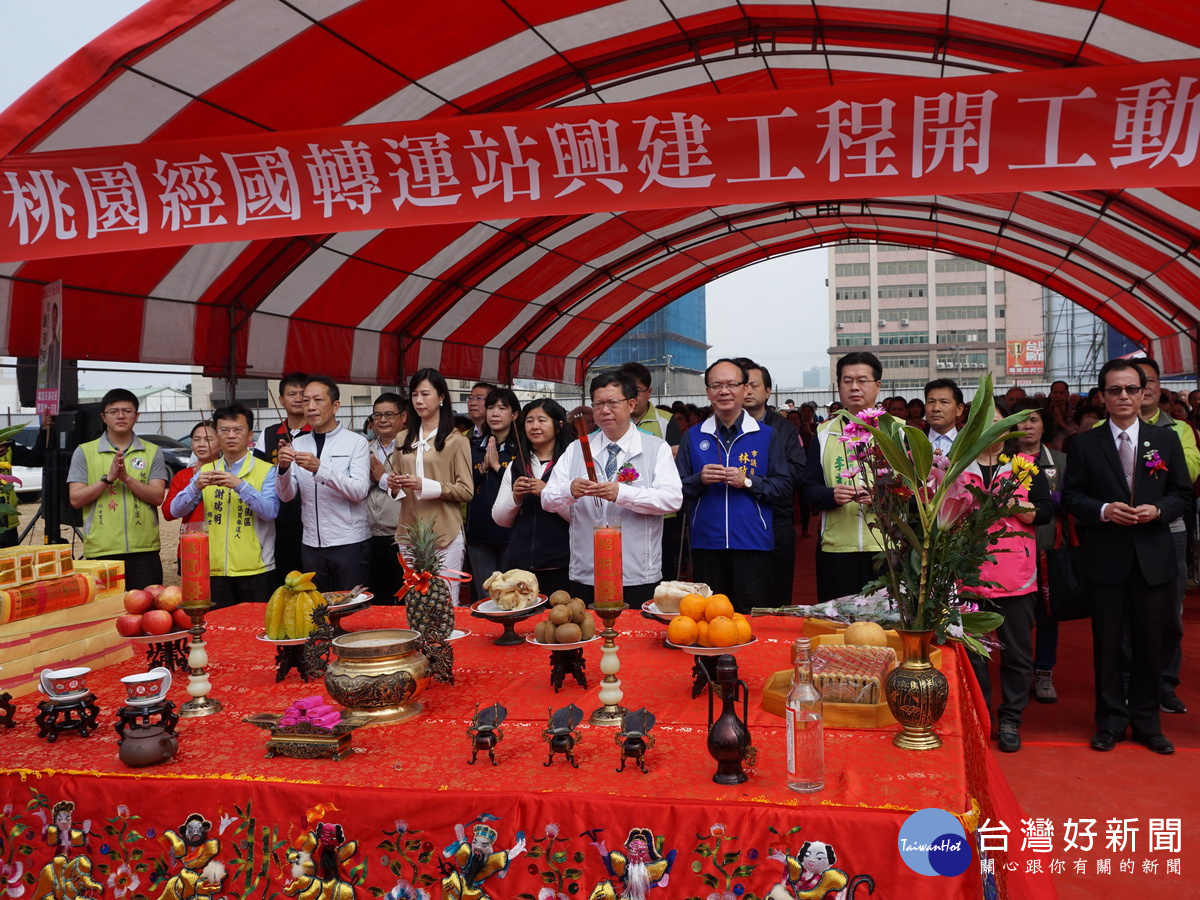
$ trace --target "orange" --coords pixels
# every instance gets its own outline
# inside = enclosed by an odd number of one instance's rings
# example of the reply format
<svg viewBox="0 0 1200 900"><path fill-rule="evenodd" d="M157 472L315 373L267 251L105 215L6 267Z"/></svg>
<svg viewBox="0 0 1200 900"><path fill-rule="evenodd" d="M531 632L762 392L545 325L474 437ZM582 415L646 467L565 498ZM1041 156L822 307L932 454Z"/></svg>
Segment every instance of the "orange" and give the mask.
<svg viewBox="0 0 1200 900"><path fill-rule="evenodd" d="M707 599L704 609L704 616L710 623L719 616L732 617L734 614L734 609L732 604L726 595L722 594L715 594Z"/></svg>
<svg viewBox="0 0 1200 900"><path fill-rule="evenodd" d="M736 612L732 618L737 628L738 644L743 644L749 642L753 636L752 628L748 619L743 615Z"/></svg>
<svg viewBox="0 0 1200 900"><path fill-rule="evenodd" d="M667 638L671 643L682 646L690 646L694 644L699 636L699 627L696 621L685 615L676 615L668 625Z"/></svg>
<svg viewBox="0 0 1200 900"><path fill-rule="evenodd" d="M697 622L698 634L696 644L702 647L710 647L714 646L709 639L708 632L710 627L710 623L703 619Z"/></svg>
<svg viewBox="0 0 1200 900"><path fill-rule="evenodd" d="M730 647L738 642L738 626L732 618L724 616L719 616L709 621L708 637L714 647Z"/></svg>
<svg viewBox="0 0 1200 900"><path fill-rule="evenodd" d="M680 614L691 618L696 621L700 621L705 618L706 602L707 599L698 594L693 593L684 596L680 601Z"/></svg>

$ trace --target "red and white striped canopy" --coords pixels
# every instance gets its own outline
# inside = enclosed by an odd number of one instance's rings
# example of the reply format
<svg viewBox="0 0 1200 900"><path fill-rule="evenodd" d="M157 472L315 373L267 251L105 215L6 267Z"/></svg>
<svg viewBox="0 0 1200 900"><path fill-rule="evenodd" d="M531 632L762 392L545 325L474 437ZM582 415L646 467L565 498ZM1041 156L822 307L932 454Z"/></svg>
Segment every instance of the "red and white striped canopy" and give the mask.
<svg viewBox="0 0 1200 900"><path fill-rule="evenodd" d="M611 343L654 310L725 272L778 254L849 239L913 244L983 260L1046 285L1090 309L1157 354L1167 371L1195 370L1193 344L1200 319L1200 189L1174 188L903 197L632 211L336 233L0 264L0 354L37 355L41 286L61 278L65 291L64 357L204 365L211 372L263 377L303 368L362 383L395 383L419 366L432 365L452 376L508 381L517 376L572 381ZM58 68L0 117L0 155L670 97L683 98L921 77L948 77L1200 57L1200 5L1129 0L810 0L803 2L712 0L153 0Z"/></svg>

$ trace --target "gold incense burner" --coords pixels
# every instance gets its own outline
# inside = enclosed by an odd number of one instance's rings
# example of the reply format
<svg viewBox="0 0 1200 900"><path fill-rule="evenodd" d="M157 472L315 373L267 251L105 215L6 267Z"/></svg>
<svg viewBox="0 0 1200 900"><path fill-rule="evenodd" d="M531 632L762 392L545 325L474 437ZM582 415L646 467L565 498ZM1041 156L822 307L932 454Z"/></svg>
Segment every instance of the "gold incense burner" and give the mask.
<svg viewBox="0 0 1200 900"><path fill-rule="evenodd" d="M344 720L358 726L401 722L420 714L423 708L417 698L430 683L429 661L418 649L419 633L409 629L379 629L345 634L333 639L331 649L334 655L325 674L325 684L331 698L347 710Z"/></svg>

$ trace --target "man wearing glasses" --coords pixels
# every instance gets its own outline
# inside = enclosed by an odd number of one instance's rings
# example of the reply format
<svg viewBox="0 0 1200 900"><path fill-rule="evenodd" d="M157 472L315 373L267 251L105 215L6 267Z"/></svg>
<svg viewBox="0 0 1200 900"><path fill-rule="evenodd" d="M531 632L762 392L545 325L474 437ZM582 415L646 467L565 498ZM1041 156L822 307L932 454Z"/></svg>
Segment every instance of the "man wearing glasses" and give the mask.
<svg viewBox="0 0 1200 900"><path fill-rule="evenodd" d="M491 391L495 390L495 386L489 383L480 382L473 385L467 397L467 416L472 424L470 437L476 439L483 436L486 428L486 400Z"/></svg>
<svg viewBox="0 0 1200 900"><path fill-rule="evenodd" d="M587 438L598 481L590 481L579 441L573 441L551 470L550 478L540 497L543 510L553 513L569 513L571 551L569 573L572 593L590 604L594 597L594 527L599 524L620 524L622 531L622 563L625 601L632 607L653 599L655 586L662 580L661 544L663 515L678 511L683 501L680 481L667 443L634 427L631 419L637 391L634 381L625 373L613 369L596 376L589 386L598 431Z"/></svg>
<svg viewBox="0 0 1200 900"><path fill-rule="evenodd" d="M694 577L728 596L736 611L746 613L755 605L787 605L791 597L770 597L771 554L774 549L773 505L791 501L792 483L785 452L772 441L772 428L757 421L744 407L747 392L748 372L734 360L722 359L710 365L704 376L713 415L688 431L676 461L689 504L688 517Z"/></svg>
<svg viewBox="0 0 1200 900"><path fill-rule="evenodd" d="M402 581L395 537L398 525L400 509L399 497L393 497L387 490L387 475L392 472L391 461L397 435L405 427L402 396L393 392L384 392L376 398L370 420L375 437L370 442L370 472L372 484L367 497L368 522L370 530L370 554L368 583L378 603L392 605L398 602L396 595Z"/></svg>
<svg viewBox="0 0 1200 900"><path fill-rule="evenodd" d="M1160 710L1181 715L1188 710L1177 694L1182 660L1183 608L1187 584L1187 552L1188 538L1186 516L1169 521L1169 525L1176 554L1177 574L1174 583L1174 608L1166 623L1163 652L1163 671L1160 702ZM1173 418L1160 408L1161 398L1160 368L1156 360L1147 357L1133 359L1134 364L1145 374L1146 388L1142 394L1140 413L1141 420L1151 425L1171 428L1180 439L1189 479L1194 484L1200 474L1200 450L1197 446L1196 434L1190 424ZM1187 515L1192 514L1190 505Z"/></svg>
<svg viewBox="0 0 1200 900"><path fill-rule="evenodd" d="M221 456L196 468L196 473L190 484L172 498L169 512L178 519L202 502L209 536L212 603L216 608L243 602L267 602L280 581L275 572L275 520L279 513L280 503L275 489L276 468L250 452L249 445L253 427L253 413L240 403L218 408L214 414L215 429Z"/></svg>
<svg viewBox="0 0 1200 900"><path fill-rule="evenodd" d="M876 577L874 561L882 546L871 526L870 495L862 480L847 475L855 466L847 457L849 446L840 440L845 419L836 415L818 426L813 452L807 456L802 491L811 508L823 511L816 560L817 598L821 602L861 593L862 588ZM839 359L836 366L838 391L841 405L854 415L876 405L881 386L882 366L878 358L870 352L852 352Z"/></svg>
<svg viewBox="0 0 1200 900"><path fill-rule="evenodd" d="M1071 442L1062 492L1063 507L1075 517L1083 550L1083 569L1092 603L1092 620L1096 731L1090 743L1093 749L1106 752L1125 739L1127 726L1131 726L1133 738L1161 755L1175 752L1172 743L1161 733L1159 702L1164 628L1172 612L1176 559L1168 522L1186 513L1191 501L1191 488L1182 447L1175 431L1139 421L1146 374L1130 360L1114 359L1103 365L1098 382L1109 418L1106 424L1076 435ZM1122 644L1128 631L1132 653L1127 691L1124 683Z"/></svg>
<svg viewBox="0 0 1200 900"><path fill-rule="evenodd" d="M157 508L163 501L168 481L167 468L156 446L140 440L134 433L139 407L137 396L125 389L112 389L105 394L101 403L105 432L96 440L80 445L74 452L68 474L69 502L74 509L83 509L84 557L90 559L111 559L124 561L126 589L142 588L163 582Z"/></svg>

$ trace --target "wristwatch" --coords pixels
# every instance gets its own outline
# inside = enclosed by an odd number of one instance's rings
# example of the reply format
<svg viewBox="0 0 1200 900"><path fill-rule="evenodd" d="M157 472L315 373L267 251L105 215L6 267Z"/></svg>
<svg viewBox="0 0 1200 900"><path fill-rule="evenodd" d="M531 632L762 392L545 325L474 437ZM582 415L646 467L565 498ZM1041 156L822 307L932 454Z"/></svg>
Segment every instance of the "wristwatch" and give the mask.
<svg viewBox="0 0 1200 900"><path fill-rule="evenodd" d="M100 481L104 483L110 485L114 483L110 480L107 474L101 475Z"/></svg>
<svg viewBox="0 0 1200 900"><path fill-rule="evenodd" d="M749 476L744 477L743 486L744 488L749 489L752 487L752 481Z"/></svg>

